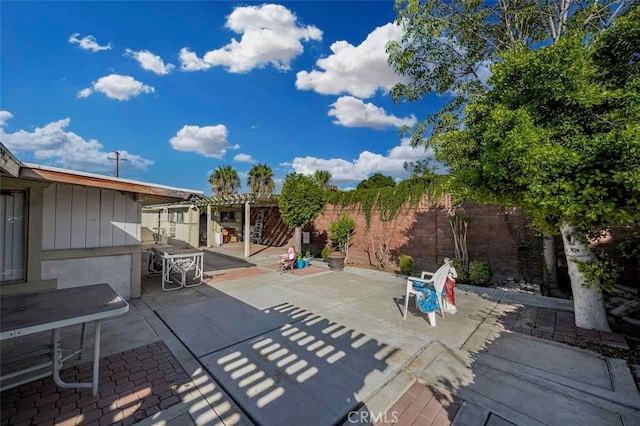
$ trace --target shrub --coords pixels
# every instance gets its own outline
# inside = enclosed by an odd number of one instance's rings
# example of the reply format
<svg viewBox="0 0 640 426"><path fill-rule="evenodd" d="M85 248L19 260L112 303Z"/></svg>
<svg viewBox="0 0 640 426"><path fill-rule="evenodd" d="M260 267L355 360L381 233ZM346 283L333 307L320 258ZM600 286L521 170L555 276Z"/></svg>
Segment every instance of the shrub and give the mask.
<svg viewBox="0 0 640 426"><path fill-rule="evenodd" d="M328 255L332 252L332 248L328 246L325 246L322 250L321 255L324 261L327 261L328 257Z"/></svg>
<svg viewBox="0 0 640 426"><path fill-rule="evenodd" d="M309 250L307 250L305 254L305 258L307 259L311 259L311 251Z"/></svg>
<svg viewBox="0 0 640 426"><path fill-rule="evenodd" d="M401 255L399 259L399 267L402 274L406 275L410 275L413 273L414 267L414 258L408 255Z"/></svg>
<svg viewBox="0 0 640 426"><path fill-rule="evenodd" d="M482 261L471 261L469 268L469 276L471 283L475 285L486 286L489 284L493 275L493 272L490 265L486 262Z"/></svg>

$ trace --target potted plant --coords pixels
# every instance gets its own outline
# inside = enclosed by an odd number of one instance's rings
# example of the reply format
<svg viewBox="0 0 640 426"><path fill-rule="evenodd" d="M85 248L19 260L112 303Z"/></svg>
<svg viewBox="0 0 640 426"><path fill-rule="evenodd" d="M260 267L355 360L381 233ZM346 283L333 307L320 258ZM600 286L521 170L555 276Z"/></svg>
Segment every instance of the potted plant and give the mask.
<svg viewBox="0 0 640 426"><path fill-rule="evenodd" d="M297 269L301 269L305 267L305 260L299 251L296 254L296 267Z"/></svg>
<svg viewBox="0 0 640 426"><path fill-rule="evenodd" d="M328 257L329 269L337 271L342 271L348 257L348 249L351 243L355 226L354 220L347 216L343 215L331 224L329 229L330 233L330 237L335 251L329 254Z"/></svg>

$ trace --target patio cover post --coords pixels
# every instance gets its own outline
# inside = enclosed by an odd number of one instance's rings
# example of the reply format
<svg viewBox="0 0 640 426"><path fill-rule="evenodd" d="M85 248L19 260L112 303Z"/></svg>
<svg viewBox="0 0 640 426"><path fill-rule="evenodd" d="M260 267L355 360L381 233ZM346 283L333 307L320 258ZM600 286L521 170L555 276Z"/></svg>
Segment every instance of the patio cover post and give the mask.
<svg viewBox="0 0 640 426"><path fill-rule="evenodd" d="M244 257L246 258L250 256L250 237L251 239L250 230L250 205L248 201L245 201L244 224L245 229L244 230Z"/></svg>
<svg viewBox="0 0 640 426"><path fill-rule="evenodd" d="M212 213L212 209L211 204L207 204L206 217L206 247L210 247L214 246L213 235L214 237L213 228Z"/></svg>

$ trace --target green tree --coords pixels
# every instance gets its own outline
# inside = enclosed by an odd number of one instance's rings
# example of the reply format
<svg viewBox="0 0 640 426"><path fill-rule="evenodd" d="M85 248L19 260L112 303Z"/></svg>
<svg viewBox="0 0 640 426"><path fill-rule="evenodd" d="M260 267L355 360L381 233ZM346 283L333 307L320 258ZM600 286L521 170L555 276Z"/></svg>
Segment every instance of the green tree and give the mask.
<svg viewBox="0 0 640 426"><path fill-rule="evenodd" d="M314 178L317 183L325 190L329 190L333 185L329 183L332 177L331 173L329 171L323 170L316 170L314 174Z"/></svg>
<svg viewBox="0 0 640 426"><path fill-rule="evenodd" d="M266 164L256 164L249 170L248 174L247 185L249 186L251 193L252 193L258 196L267 196L271 195L274 189L275 185L273 178L273 170Z"/></svg>
<svg viewBox="0 0 640 426"><path fill-rule="evenodd" d="M298 173L291 173L285 177L280 195L278 201L281 216L284 223L289 226L295 228L295 248L297 252L301 252L301 228L315 219L324 207L325 199L324 192L312 177Z"/></svg>
<svg viewBox="0 0 640 426"><path fill-rule="evenodd" d="M355 227L355 223L353 219L347 215L343 215L331 223L329 228L330 234L330 238L335 248L345 253L345 264L348 258L348 250L352 240Z"/></svg>
<svg viewBox="0 0 640 426"><path fill-rule="evenodd" d="M223 166L218 166L210 176L209 181L212 189L212 193L217 196L233 194L237 194L240 187L241 183L236 170L231 165L225 165Z"/></svg>
<svg viewBox="0 0 640 426"><path fill-rule="evenodd" d="M436 147L438 135L461 129L465 106L471 101L485 94L489 87L487 83L490 65L501 60L501 53L518 47L527 49L552 44L568 31L585 28L595 32L608 28L628 5L624 0L590 0L579 2L572 0L523 0L490 2L459 0L396 0L397 23L404 25L405 31L402 42L391 42L387 47L390 63L407 81L394 87L390 93L395 102L417 100L430 93L436 93L449 100L442 108L427 116L412 129L404 127L403 131L411 131L412 146ZM550 287L556 285L554 240L548 229L544 234L545 282ZM477 191L470 194L463 191L454 193L459 200L471 194L477 201L506 204L514 202L487 191Z"/></svg>
<svg viewBox="0 0 640 426"><path fill-rule="evenodd" d="M491 198L525 207L539 229L559 230L563 239L574 299L576 323L579 327L609 330L601 291L612 284L603 282L604 278L616 278L602 269L597 255L588 248L587 235L596 235L610 225L635 222L640 219L640 76L637 59L640 54L640 11L637 7L620 17L610 29L598 34L565 35L554 44L535 50L516 48L503 56L503 60L492 68L491 89L485 96L476 99L465 108L464 128L440 134L434 138L436 156L451 169L453 185L482 199Z"/></svg>
<svg viewBox="0 0 640 426"><path fill-rule="evenodd" d="M358 183L357 189L373 189L387 187L395 187L396 184L392 177L384 175L380 173L376 173L368 178Z"/></svg>
<svg viewBox="0 0 640 426"><path fill-rule="evenodd" d="M576 29L600 30L608 28L629 3L624 0L512 0L508 1L454 0L395 0L395 6L397 14L396 23L403 26L405 30L402 40L390 42L387 47L390 65L401 75L405 76L407 81L394 86L390 93L395 102L405 100L414 101L432 93L443 95L448 101L442 108L418 123L411 133L412 145L417 146L426 144L423 136L447 131L459 127L463 118L462 109L476 95L484 94L488 88L487 80L490 75L489 66L500 60L500 53L522 46L528 49L541 45L553 43L569 30Z"/></svg>

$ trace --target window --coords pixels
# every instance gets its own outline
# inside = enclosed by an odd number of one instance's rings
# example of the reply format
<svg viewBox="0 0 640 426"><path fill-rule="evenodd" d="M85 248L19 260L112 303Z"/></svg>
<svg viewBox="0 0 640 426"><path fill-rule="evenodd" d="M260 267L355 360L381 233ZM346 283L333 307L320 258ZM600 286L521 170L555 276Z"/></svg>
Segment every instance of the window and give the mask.
<svg viewBox="0 0 640 426"><path fill-rule="evenodd" d="M171 212L170 212L168 216L169 216L169 222L172 223L185 223L185 211L183 210L175 210Z"/></svg>
<svg viewBox="0 0 640 426"><path fill-rule="evenodd" d="M222 216L220 218L221 222L235 222L235 211L221 211L220 215Z"/></svg>
<svg viewBox="0 0 640 426"><path fill-rule="evenodd" d="M26 232L25 228L26 218L26 191L2 191L0 194L0 236L2 247L0 254L0 283L25 281L25 264Z"/></svg>

